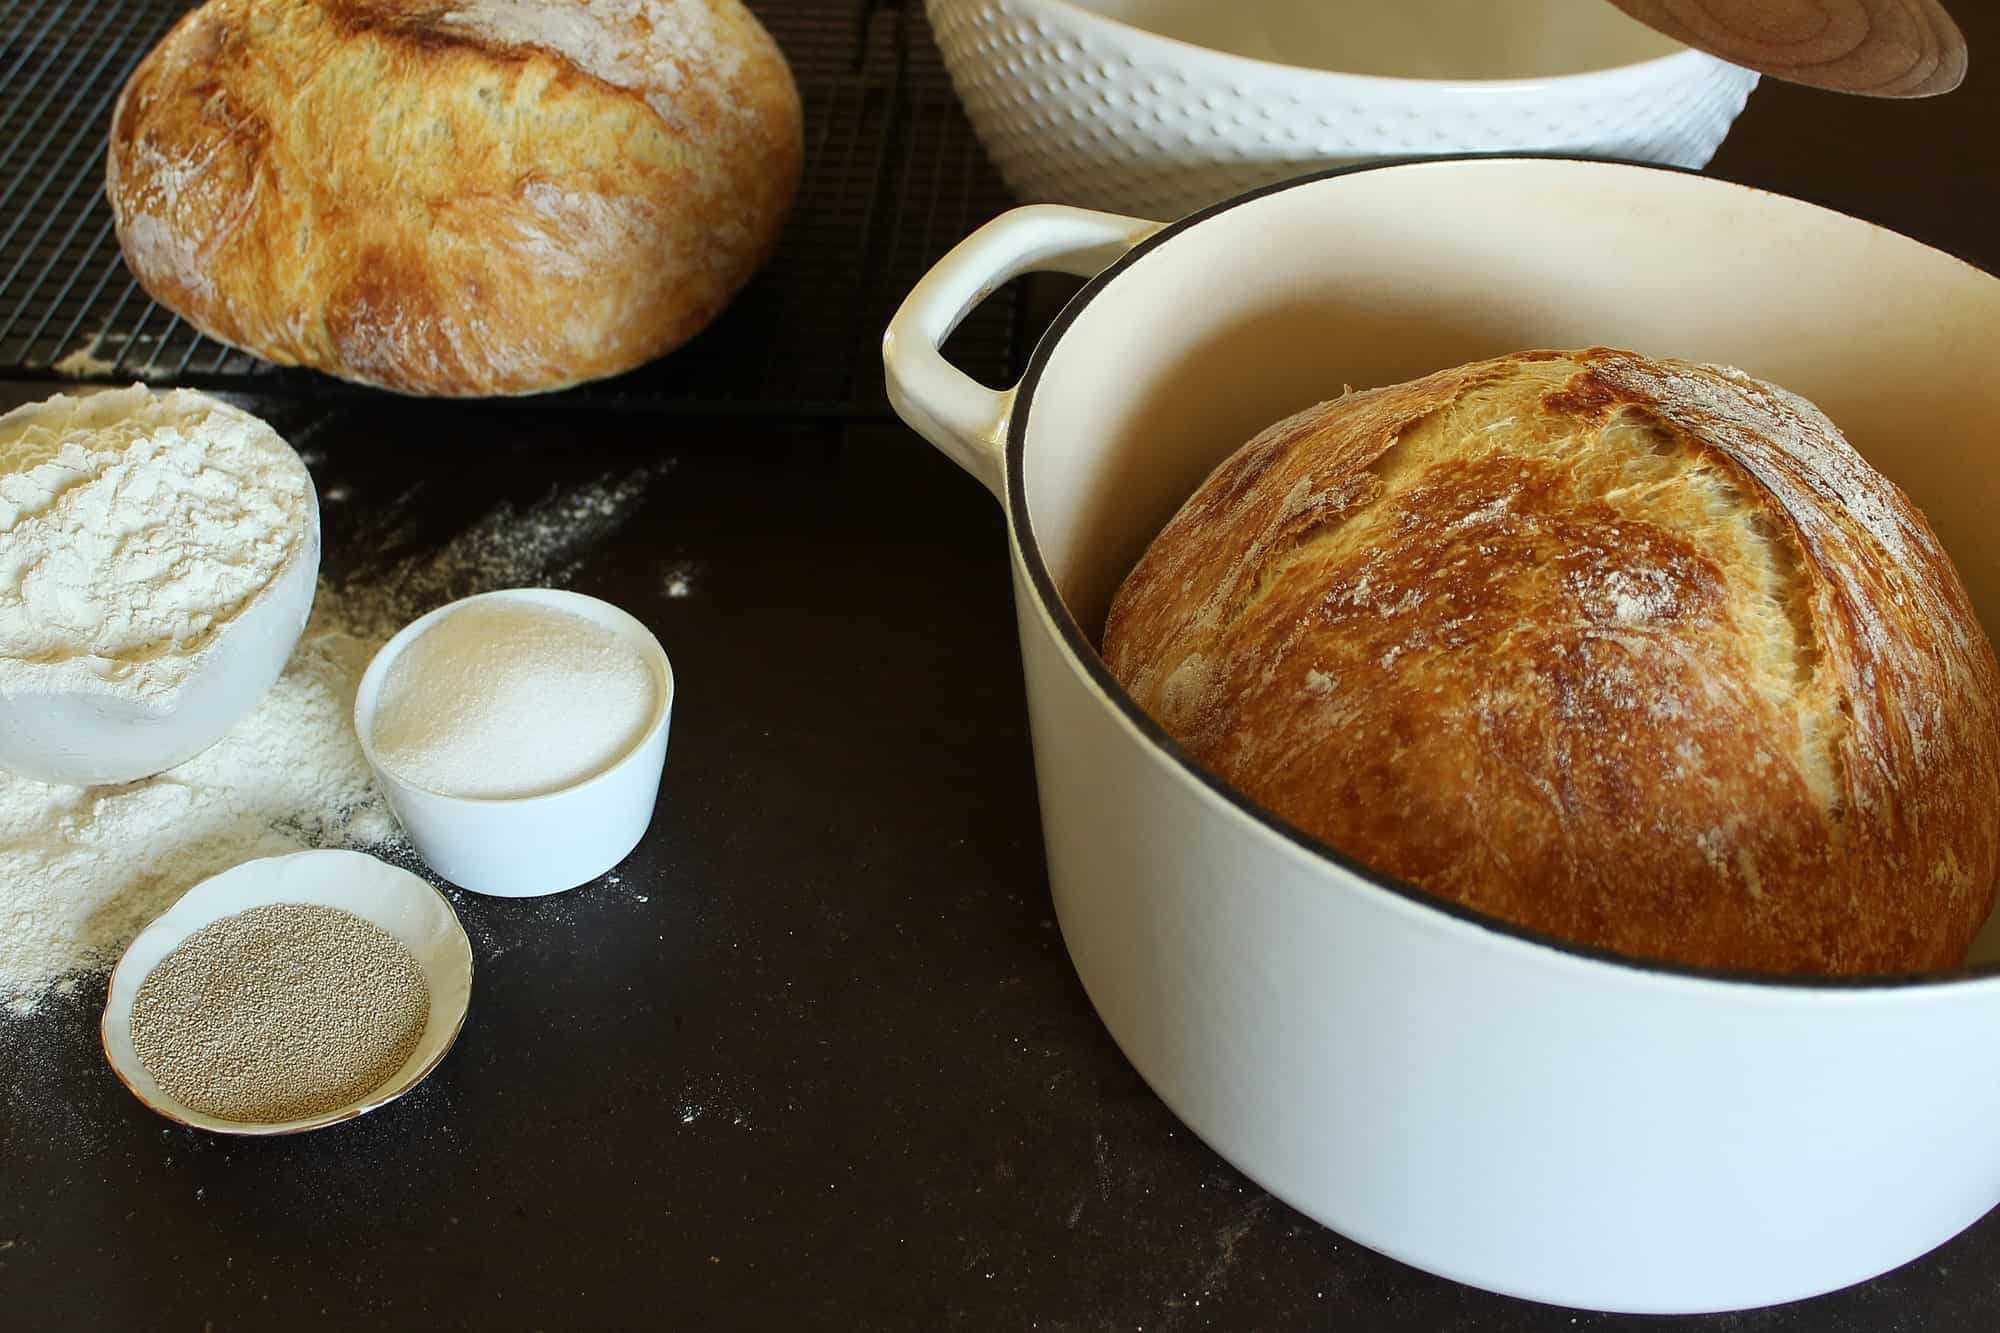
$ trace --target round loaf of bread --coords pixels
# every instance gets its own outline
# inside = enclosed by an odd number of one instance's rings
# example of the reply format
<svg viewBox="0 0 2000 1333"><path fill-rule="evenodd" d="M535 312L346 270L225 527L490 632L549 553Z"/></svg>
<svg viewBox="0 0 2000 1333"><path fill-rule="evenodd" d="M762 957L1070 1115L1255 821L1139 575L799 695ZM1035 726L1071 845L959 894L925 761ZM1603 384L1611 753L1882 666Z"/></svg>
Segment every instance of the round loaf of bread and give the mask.
<svg viewBox="0 0 2000 1333"><path fill-rule="evenodd" d="M540 392L623 371L675 348L711 322L770 253L798 184L802 157L800 98L779 48L737 0L212 0L186 15L134 71L116 104L107 163L107 192L125 260L147 292L206 334L267 359L412 394L486 395Z"/></svg>
<svg viewBox="0 0 2000 1333"><path fill-rule="evenodd" d="M1993 903L2000 858L2000 670L1957 576L1923 517L1808 401L1732 370L1598 350L1523 353L1325 402L1272 426L1218 467L1153 542L1114 598L1102 644L1111 672L1190 754L1257 803L1339 851L1441 897L1566 940L1650 959L1765 973L1882 974L1959 966Z"/></svg>

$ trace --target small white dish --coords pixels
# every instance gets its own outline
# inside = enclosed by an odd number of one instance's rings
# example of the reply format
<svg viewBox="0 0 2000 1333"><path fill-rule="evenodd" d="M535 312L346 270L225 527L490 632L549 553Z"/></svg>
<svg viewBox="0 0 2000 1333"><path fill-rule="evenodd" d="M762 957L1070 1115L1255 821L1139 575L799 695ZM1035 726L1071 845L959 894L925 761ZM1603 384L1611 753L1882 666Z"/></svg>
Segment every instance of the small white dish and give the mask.
<svg viewBox="0 0 2000 1333"><path fill-rule="evenodd" d="M666 652L645 625L617 606L585 595L552 588L498 590L450 603L414 620L380 649L362 677L355 696L354 723L363 753L388 801L424 861L452 884L490 896L543 896L586 884L617 865L637 844L651 823L666 753L676 684ZM469 605L495 600L523 602L579 615L630 641L653 671L656 689L653 712L638 740L622 756L588 778L558 790L526 797L489 798L449 795L406 781L382 763L373 743L374 722L383 687L396 658L432 625Z"/></svg>
<svg viewBox="0 0 2000 1333"><path fill-rule="evenodd" d="M250 1136L286 1135L326 1127L377 1109L410 1091L440 1063L461 1030L468 1006L473 971L470 943L447 900L415 874L356 851L314 850L248 861L207 879L191 889L133 940L112 974L101 1026L102 1045L113 1072L143 1104L173 1121L210 1132ZM416 1048L392 1078L359 1101L304 1119L270 1123L227 1120L192 1110L165 1092L140 1060L132 1040L131 1019L136 994L155 967L193 934L213 922L250 909L273 904L315 904L347 911L393 934L419 961L429 990L430 1014Z"/></svg>

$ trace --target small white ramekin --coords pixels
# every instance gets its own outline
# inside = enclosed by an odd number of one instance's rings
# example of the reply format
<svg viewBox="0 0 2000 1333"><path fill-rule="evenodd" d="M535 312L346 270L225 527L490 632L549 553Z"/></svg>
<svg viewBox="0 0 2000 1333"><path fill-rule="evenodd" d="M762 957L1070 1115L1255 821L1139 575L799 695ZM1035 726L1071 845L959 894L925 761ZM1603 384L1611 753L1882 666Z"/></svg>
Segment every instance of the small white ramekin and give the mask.
<svg viewBox="0 0 2000 1333"><path fill-rule="evenodd" d="M362 751L382 791L420 855L441 877L465 889L493 896L522 897L552 894L589 882L618 864L641 840L652 819L665 759L674 693L674 676L665 650L647 627L625 611L599 599L563 590L532 588L495 591L449 603L411 622L378 651L358 684L353 719ZM521 798L477 798L443 794L403 780L381 762L373 744L373 726L382 688L392 664L415 639L443 618L474 603L498 600L529 603L579 615L628 640L646 659L656 678L655 711L639 741L619 759L589 778L552 792Z"/></svg>

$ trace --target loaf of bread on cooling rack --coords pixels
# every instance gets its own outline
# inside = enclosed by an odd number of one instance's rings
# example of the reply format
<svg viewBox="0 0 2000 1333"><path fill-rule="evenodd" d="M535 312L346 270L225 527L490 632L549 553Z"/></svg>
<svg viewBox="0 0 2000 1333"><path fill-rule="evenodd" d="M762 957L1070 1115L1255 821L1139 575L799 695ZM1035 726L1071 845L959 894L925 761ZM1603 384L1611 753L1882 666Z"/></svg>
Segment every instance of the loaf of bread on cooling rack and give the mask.
<svg viewBox="0 0 2000 1333"><path fill-rule="evenodd" d="M1102 642L1111 671L1194 759L1291 824L1358 860L1447 899L1567 940L1652 959L1758 972L1864 974L1956 967L1992 907L2000 859L2000 671L1956 574L1922 515L1806 400L1732 370L1598 350L1522 353L1324 402L1268 429L1218 467L1154 541L1115 597Z"/></svg>
<svg viewBox="0 0 2000 1333"><path fill-rule="evenodd" d="M529 394L613 374L674 349L710 322L771 252L802 169L800 101L783 54L737 0L213 0L186 15L135 70L115 106L106 189L127 263L148 292L206 334L265 358L407 393L447 395Z"/></svg>

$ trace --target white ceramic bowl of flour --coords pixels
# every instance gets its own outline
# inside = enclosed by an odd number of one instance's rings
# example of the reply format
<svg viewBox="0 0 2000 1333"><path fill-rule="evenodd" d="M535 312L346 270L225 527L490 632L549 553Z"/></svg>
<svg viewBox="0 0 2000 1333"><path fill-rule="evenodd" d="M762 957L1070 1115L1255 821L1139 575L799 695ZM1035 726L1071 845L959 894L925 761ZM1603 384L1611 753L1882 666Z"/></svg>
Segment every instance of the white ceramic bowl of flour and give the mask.
<svg viewBox="0 0 2000 1333"><path fill-rule="evenodd" d="M303 462L269 426L247 412L190 390L161 394L138 386L81 397L60 396L0 416L0 767L41 781L84 785L135 781L182 763L214 744L251 710L278 677L310 614L318 573L321 533L314 487Z"/></svg>
<svg viewBox="0 0 2000 1333"><path fill-rule="evenodd" d="M627 856L651 823L666 753L675 682L665 650L641 622L608 602L559 589L514 589L483 594L443 606L409 624L380 650L358 684L354 717L361 748L387 799L424 860L444 878L466 889L495 896L536 896L559 892L593 880Z"/></svg>

